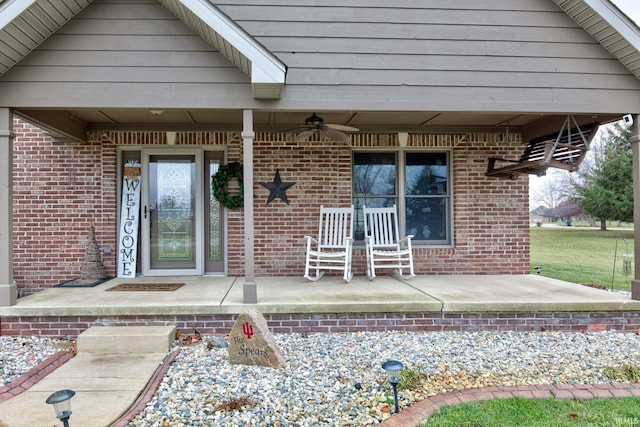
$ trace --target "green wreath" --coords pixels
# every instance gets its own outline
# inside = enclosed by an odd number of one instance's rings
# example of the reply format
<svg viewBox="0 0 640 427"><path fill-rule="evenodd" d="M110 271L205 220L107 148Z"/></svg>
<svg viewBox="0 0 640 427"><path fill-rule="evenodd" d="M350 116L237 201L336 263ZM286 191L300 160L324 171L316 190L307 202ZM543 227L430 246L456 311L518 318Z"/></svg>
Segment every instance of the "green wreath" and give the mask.
<svg viewBox="0 0 640 427"><path fill-rule="evenodd" d="M238 209L243 207L244 188L243 181L243 165L237 162L234 162L227 165L221 165L211 179L211 185L214 197L221 205L230 209ZM237 194L231 195L228 188L229 181L233 179L237 179L239 184L239 191Z"/></svg>

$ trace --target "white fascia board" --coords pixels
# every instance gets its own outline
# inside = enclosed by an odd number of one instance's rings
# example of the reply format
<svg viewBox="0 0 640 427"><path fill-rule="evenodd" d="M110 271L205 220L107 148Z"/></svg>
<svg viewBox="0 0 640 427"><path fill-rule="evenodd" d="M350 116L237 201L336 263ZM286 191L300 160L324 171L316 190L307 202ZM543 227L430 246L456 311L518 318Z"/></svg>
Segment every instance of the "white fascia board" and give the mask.
<svg viewBox="0 0 640 427"><path fill-rule="evenodd" d="M218 9L206 0L178 0L182 5L196 15L208 26L226 40L251 62L251 81L254 88L254 96L258 95L263 97L268 93L270 98L279 98L283 86L285 82L286 66L282 62ZM266 86L274 86L268 91L261 90Z"/></svg>
<svg viewBox="0 0 640 427"><path fill-rule="evenodd" d="M284 80L285 72L281 73L281 78L274 79L272 74L262 68L261 64L251 60L251 72L252 92L255 99L279 99L281 96L282 90L284 86Z"/></svg>
<svg viewBox="0 0 640 427"><path fill-rule="evenodd" d="M32 5L37 1L35 0L10 0L5 4L0 3L0 30L4 28L18 17Z"/></svg>
<svg viewBox="0 0 640 427"><path fill-rule="evenodd" d="M628 18L621 16L620 12L607 0L583 0L583 2L589 6L605 20L624 38L637 50L640 51L640 29Z"/></svg>

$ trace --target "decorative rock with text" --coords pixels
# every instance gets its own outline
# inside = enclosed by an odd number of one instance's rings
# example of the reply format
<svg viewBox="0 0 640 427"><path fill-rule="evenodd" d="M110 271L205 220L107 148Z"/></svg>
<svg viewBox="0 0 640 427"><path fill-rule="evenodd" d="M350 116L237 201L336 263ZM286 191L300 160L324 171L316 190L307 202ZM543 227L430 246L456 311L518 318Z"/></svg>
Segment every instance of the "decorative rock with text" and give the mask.
<svg viewBox="0 0 640 427"><path fill-rule="evenodd" d="M284 367L284 361L272 335L268 328L266 320L262 314L257 310L253 308L248 308L244 313L239 316L231 330L229 337L229 361L233 364L256 365L275 368L280 368Z"/></svg>

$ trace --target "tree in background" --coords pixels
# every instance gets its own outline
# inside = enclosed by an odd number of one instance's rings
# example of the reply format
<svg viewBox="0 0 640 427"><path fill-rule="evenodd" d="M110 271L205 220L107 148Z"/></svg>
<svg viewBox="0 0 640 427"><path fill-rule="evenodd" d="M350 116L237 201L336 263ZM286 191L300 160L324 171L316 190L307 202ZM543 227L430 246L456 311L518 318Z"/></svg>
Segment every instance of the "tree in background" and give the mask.
<svg viewBox="0 0 640 427"><path fill-rule="evenodd" d="M575 192L573 199L583 210L587 214L599 220L601 230L606 230L606 220L633 221L633 201L632 150L630 140L631 132L630 128L617 123L608 128L601 139L599 144L594 144L593 155L593 160L587 167L577 174L577 179L572 181Z"/></svg>
<svg viewBox="0 0 640 427"><path fill-rule="evenodd" d="M575 203L569 200L565 200L556 207L554 212L556 217L566 221L570 221L575 218L582 217L584 213L581 207Z"/></svg>
<svg viewBox="0 0 640 427"><path fill-rule="evenodd" d="M555 212L557 207L564 201L567 200L566 186L562 179L545 180L540 187L532 191L533 200L536 204L541 205L546 208L547 216L551 222L555 222L558 216Z"/></svg>

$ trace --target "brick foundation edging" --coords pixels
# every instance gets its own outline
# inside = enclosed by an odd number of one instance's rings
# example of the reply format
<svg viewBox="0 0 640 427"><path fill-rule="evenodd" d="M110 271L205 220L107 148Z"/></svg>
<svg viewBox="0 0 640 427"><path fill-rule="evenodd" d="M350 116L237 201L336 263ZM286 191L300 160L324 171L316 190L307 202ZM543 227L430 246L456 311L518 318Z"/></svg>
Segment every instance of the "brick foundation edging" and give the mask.
<svg viewBox="0 0 640 427"><path fill-rule="evenodd" d="M414 403L381 423L382 427L414 427L425 421L443 406L453 406L461 403L483 401L494 399L517 397L531 399L543 399L547 398L585 400L600 398L640 397L640 383L602 383L600 384L552 384L483 387L449 392L430 397L419 402Z"/></svg>
<svg viewBox="0 0 640 427"><path fill-rule="evenodd" d="M31 369L8 384L0 388L0 402L6 401L26 391L42 379L59 367L71 359L74 355L72 351L64 350L66 351L60 351L50 356Z"/></svg>
<svg viewBox="0 0 640 427"><path fill-rule="evenodd" d="M372 331L441 332L513 331L520 332L554 331L569 332L611 331L640 333L640 311L600 311L596 312L406 312L386 313L316 313L264 314L270 329L273 333L331 333ZM57 316L5 316L0 318L0 335L19 336L46 336L74 340L80 333L93 326L159 326L174 325L179 331L190 334L195 328L205 335L225 335L232 329L238 314L206 314L187 315L169 315Z"/></svg>
<svg viewBox="0 0 640 427"><path fill-rule="evenodd" d="M159 386L170 367L180 352L180 347L167 355L158 367L144 388L129 409L110 425L109 427L124 427L128 425L138 413L140 413L152 399Z"/></svg>

